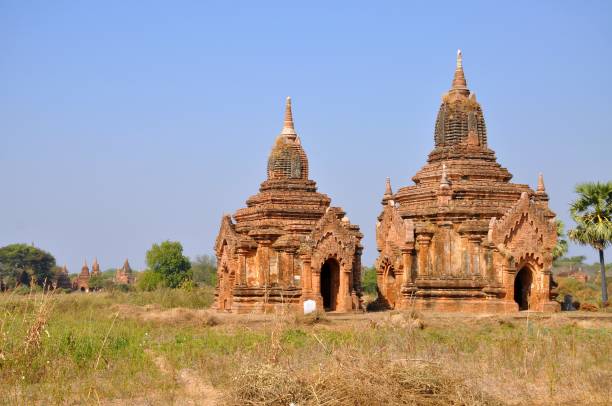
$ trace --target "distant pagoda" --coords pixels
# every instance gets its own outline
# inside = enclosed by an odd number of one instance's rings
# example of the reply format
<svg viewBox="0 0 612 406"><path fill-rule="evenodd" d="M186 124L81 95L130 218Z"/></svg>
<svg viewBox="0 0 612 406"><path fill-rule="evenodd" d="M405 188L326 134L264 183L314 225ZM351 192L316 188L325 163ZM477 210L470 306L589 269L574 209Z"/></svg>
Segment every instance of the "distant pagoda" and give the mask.
<svg viewBox="0 0 612 406"><path fill-rule="evenodd" d="M64 289L71 289L72 285L68 274L67 266L65 264L63 267L59 269L59 270L55 276L55 278L54 282L55 288Z"/></svg>
<svg viewBox="0 0 612 406"><path fill-rule="evenodd" d="M85 292L89 292L89 281L91 276L88 265L87 266L87 261L84 261L81 271L76 280L76 289Z"/></svg>
<svg viewBox="0 0 612 406"><path fill-rule="evenodd" d="M91 276L97 276L101 275L100 266L96 257L94 260L92 264L92 267Z"/></svg>
<svg viewBox="0 0 612 406"><path fill-rule="evenodd" d="M117 269L115 277L115 282L119 284L125 284L130 285L134 283L134 277L133 273L127 258L122 267Z"/></svg>

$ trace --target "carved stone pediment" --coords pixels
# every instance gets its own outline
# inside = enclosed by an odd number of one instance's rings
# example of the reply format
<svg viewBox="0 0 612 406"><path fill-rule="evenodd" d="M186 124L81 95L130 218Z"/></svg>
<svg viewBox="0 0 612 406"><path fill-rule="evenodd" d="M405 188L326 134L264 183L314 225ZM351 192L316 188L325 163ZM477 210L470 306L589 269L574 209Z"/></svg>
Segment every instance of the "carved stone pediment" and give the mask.
<svg viewBox="0 0 612 406"><path fill-rule="evenodd" d="M224 215L221 222L220 230L216 239L215 246L215 251L217 256L221 256L223 247L226 246L232 254L234 253L236 248L239 237L235 232L234 225L230 215Z"/></svg>
<svg viewBox="0 0 612 406"><path fill-rule="evenodd" d="M501 246L520 263L522 258L533 257L536 262L543 263L545 256L549 256L556 244L556 226L553 219L548 217L548 213L533 201L524 193L514 206L507 211L501 219L492 219L489 225L488 240L497 246Z"/></svg>
<svg viewBox="0 0 612 406"><path fill-rule="evenodd" d="M362 235L350 222L341 209L337 208L330 208L317 224L312 232L308 237L305 243L306 247L301 250L305 252L311 253L311 261L313 269L320 268L325 261L330 258L335 258L346 269L352 269L355 255L361 247L360 243Z"/></svg>
<svg viewBox="0 0 612 406"><path fill-rule="evenodd" d="M390 205L386 205L379 219L376 231L377 250L385 255L398 255L402 249L406 249L410 247L414 244L415 236L415 229L414 222L409 219L403 219L396 208Z"/></svg>

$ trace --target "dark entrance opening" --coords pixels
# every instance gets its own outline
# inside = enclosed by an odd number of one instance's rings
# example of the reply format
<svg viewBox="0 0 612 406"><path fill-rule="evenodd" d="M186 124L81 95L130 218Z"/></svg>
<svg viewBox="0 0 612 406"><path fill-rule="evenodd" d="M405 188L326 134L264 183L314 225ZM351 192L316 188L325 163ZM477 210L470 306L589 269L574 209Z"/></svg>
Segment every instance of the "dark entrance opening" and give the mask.
<svg viewBox="0 0 612 406"><path fill-rule="evenodd" d="M514 298L515 302L519 305L519 310L529 310L532 282L532 272L526 268L522 268L517 274L515 279L514 286Z"/></svg>
<svg viewBox="0 0 612 406"><path fill-rule="evenodd" d="M320 284L321 294L325 311L335 311L337 307L337 299L339 291L340 279L340 267L338 262L334 259L328 259L323 265L321 271L321 282Z"/></svg>

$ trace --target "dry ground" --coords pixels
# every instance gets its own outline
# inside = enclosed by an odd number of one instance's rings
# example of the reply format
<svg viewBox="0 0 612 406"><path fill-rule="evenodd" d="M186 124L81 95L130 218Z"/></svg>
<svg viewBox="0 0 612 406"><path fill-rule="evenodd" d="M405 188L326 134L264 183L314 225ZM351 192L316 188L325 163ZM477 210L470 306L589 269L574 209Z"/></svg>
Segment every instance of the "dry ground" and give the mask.
<svg viewBox="0 0 612 406"><path fill-rule="evenodd" d="M290 314L262 315L234 315L217 313L201 308L201 297L193 307L170 294L161 298L103 294L21 298L0 296L0 401L6 404L56 404L161 405L172 404L215 405L351 405L402 404L450 405L605 404L612 398L612 314L575 312L554 314L479 315L396 312L357 314L330 314L313 317L296 317Z"/></svg>

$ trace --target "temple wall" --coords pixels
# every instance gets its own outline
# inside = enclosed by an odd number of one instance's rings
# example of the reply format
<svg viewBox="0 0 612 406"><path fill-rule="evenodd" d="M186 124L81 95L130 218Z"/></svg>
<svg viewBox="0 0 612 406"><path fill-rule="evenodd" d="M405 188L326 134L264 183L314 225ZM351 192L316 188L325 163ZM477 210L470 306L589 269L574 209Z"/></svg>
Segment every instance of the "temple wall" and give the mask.
<svg viewBox="0 0 612 406"><path fill-rule="evenodd" d="M452 227L438 227L432 235L417 235L417 241L415 259L415 267L417 276L421 278L465 278L487 276L496 280L496 275L492 272L493 266L492 252L487 247L483 246L482 238L478 236L470 236L457 233ZM399 263L399 255L393 261Z"/></svg>
<svg viewBox="0 0 612 406"><path fill-rule="evenodd" d="M259 246L257 250L252 254L246 256L246 286L251 287L277 286L284 287L294 286L301 287L301 270L302 262L298 255L282 251L275 250L268 246Z"/></svg>

